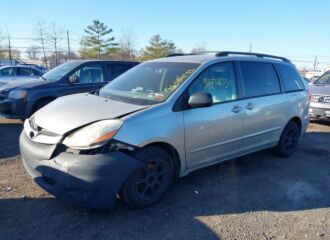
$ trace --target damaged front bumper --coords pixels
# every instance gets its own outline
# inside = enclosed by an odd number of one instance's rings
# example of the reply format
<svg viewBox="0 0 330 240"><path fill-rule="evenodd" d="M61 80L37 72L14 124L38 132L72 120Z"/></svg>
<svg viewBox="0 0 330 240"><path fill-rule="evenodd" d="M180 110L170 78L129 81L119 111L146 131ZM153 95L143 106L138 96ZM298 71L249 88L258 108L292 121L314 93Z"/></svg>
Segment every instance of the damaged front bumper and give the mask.
<svg viewBox="0 0 330 240"><path fill-rule="evenodd" d="M65 201L92 208L102 208L106 209L113 208L116 196L122 185L132 172L144 164L141 162L122 152L118 151L92 155L86 155L63 152L56 154L56 145L49 145L32 142L23 131L20 137L20 149L24 167L38 185L54 196Z"/></svg>

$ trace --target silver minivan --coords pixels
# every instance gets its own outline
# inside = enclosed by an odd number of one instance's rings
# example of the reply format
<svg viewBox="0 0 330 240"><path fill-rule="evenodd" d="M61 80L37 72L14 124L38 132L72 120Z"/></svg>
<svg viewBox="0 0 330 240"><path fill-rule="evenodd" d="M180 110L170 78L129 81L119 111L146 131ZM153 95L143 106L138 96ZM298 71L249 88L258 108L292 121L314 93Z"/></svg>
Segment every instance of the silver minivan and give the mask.
<svg viewBox="0 0 330 240"><path fill-rule="evenodd" d="M173 56L142 63L112 81L97 92L73 95L59 98L37 112L24 122L24 129L20 137L20 147L23 163L27 171L40 186L58 198L85 206L96 208L112 208L117 194L129 205L137 208L150 206L160 200L176 177L182 177L195 170L267 148L274 148L279 156L286 157L290 156L295 152L299 137L307 128L309 120L309 97L302 79L293 64L286 58L254 53L228 52L219 52L213 56L207 55L191 55Z"/></svg>

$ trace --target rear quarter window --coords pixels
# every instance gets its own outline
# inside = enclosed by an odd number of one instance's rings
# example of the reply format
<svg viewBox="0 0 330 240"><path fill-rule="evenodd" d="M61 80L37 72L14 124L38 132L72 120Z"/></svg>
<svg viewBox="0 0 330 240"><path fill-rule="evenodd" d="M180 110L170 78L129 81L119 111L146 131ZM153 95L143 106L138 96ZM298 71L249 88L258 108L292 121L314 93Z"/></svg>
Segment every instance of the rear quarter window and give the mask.
<svg viewBox="0 0 330 240"><path fill-rule="evenodd" d="M245 97L254 97L270 95L277 94L281 92L280 87L280 83L273 65L271 63L257 62L240 62L240 64L244 85Z"/></svg>
<svg viewBox="0 0 330 240"><path fill-rule="evenodd" d="M109 67L110 77L112 79L116 78L117 77L131 68L132 68L132 65L128 64L111 64L107 67Z"/></svg>
<svg viewBox="0 0 330 240"><path fill-rule="evenodd" d="M302 78L295 68L288 66L280 64L278 64L277 67L284 85L284 88L286 92L299 91L304 89L304 84L303 86Z"/></svg>

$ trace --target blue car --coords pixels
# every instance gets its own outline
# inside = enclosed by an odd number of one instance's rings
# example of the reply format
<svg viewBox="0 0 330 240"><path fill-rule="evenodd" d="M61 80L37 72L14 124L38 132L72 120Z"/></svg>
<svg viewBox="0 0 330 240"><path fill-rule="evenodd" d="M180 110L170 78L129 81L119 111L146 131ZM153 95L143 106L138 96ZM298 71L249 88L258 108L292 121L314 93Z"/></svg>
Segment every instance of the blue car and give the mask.
<svg viewBox="0 0 330 240"><path fill-rule="evenodd" d="M35 112L52 101L61 96L79 93L89 92L97 90L113 79L139 63L137 62L111 61L95 60L75 60L60 65L46 73L40 76L36 73L34 76L30 76L20 79L13 79L0 83L0 116L12 119L24 119L29 117ZM17 66L10 66L11 69Z"/></svg>

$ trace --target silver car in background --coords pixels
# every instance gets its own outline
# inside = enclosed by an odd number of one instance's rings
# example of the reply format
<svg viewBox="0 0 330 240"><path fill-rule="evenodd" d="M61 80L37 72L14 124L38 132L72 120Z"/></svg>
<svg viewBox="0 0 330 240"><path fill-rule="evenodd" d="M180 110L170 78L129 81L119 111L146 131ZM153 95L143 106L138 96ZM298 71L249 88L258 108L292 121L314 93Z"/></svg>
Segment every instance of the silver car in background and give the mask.
<svg viewBox="0 0 330 240"><path fill-rule="evenodd" d="M309 97L302 79L293 64L286 58L254 53L228 52L219 52L215 56L201 55L187 55L169 57L146 62L135 67L114 80L95 93L73 95L59 98L37 112L24 123L24 129L20 137L20 147L23 164L36 183L58 198L85 206L99 208L112 208L117 194L129 205L136 208L149 206L160 200L176 177L182 177L195 170L267 148L274 148L279 156L286 157L290 156L295 152L300 135L306 130L309 120Z"/></svg>
<svg viewBox="0 0 330 240"><path fill-rule="evenodd" d="M330 71L327 71L314 83L308 86L311 93L311 99L310 108L309 112L311 117L315 119L329 119L330 117Z"/></svg>
<svg viewBox="0 0 330 240"><path fill-rule="evenodd" d="M32 66L24 65L17 65L13 66L9 65L11 66L4 66L0 67L0 86L7 84L12 84L17 82L28 81L35 79L43 75L46 71L40 69Z"/></svg>

